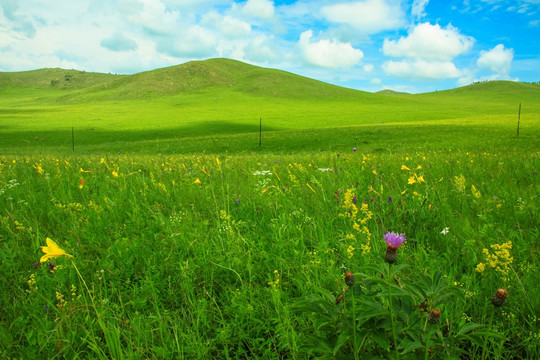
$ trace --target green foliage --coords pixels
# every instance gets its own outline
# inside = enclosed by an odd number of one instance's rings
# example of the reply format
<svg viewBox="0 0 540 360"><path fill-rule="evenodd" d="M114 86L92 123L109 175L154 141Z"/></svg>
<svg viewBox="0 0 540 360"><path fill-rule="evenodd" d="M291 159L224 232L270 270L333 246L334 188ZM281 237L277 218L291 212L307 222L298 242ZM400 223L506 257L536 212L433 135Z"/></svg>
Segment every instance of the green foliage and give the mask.
<svg viewBox="0 0 540 360"><path fill-rule="evenodd" d="M0 157L0 257L1 349L3 357L130 358L290 358L370 356L411 358L430 357L534 358L538 351L537 318L539 292L535 282L538 192L534 188L536 154L528 152L456 152L437 151L401 154L363 154L351 151L346 154L245 155L223 156L52 156ZM476 266L485 261L483 249L512 240L510 277L504 281L493 268L478 272ZM381 265L385 246L382 236L386 231L404 232L409 240L399 249L397 266ZM46 236L54 240L74 258L59 258L48 263L38 264ZM353 194L358 212L354 219L369 228L371 250L362 251L369 235L354 229L355 222L345 215L353 209ZM506 305L495 309L489 300L501 286L509 291ZM343 294L344 267L355 272L356 283ZM420 308L441 310L439 324L425 324L429 314ZM370 219L362 210L364 202L373 215ZM425 181L408 184L414 174Z"/></svg>
<svg viewBox="0 0 540 360"><path fill-rule="evenodd" d="M215 60L130 76L99 75L54 69L18 74L0 74L0 256L0 358L170 359L247 358L277 359L332 358L538 358L538 320L540 291L537 285L538 251L538 170L539 98L537 85L495 81L432 94L371 94L353 91L231 61ZM385 245L381 235L389 231L406 234L408 240L399 250L396 266L382 264ZM39 263L47 236L74 257ZM490 301L499 287L508 290L505 305L497 308ZM517 102L522 102L522 131L515 137ZM343 272L354 271L355 285L344 286ZM263 147L258 146L259 117L263 118ZM75 155L71 147L71 126L75 129ZM504 248L497 259L488 256ZM433 310L440 310L438 323Z"/></svg>

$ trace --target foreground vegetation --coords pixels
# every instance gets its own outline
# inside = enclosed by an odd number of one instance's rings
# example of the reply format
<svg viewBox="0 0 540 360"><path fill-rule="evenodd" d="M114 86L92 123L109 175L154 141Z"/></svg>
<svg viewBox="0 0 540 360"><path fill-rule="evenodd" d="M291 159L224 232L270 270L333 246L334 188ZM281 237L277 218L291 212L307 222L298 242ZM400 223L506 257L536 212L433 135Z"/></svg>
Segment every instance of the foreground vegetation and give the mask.
<svg viewBox="0 0 540 360"><path fill-rule="evenodd" d="M350 150L345 153L219 156L52 156L0 158L1 258L3 275L0 279L2 312L0 340L1 358L248 358L366 358L534 358L539 355L538 315L540 294L535 272L538 267L538 151L464 152L425 151L404 153L371 154ZM388 232L403 233L408 240L397 251L397 262L390 266L383 261L386 245L382 236ZM51 257L40 264L47 237L72 256ZM507 290L506 304L496 308L490 300L499 287Z"/></svg>
<svg viewBox="0 0 540 360"><path fill-rule="evenodd" d="M101 359L297 359L320 358L351 359L532 359L540 357L538 267L539 203L537 186L540 126L540 86L533 84L490 82L429 94L365 93L324 84L278 71L252 67L228 60L216 59L126 77L53 69L0 75L0 359L64 358ZM517 109L522 105L519 137L517 131Z"/></svg>

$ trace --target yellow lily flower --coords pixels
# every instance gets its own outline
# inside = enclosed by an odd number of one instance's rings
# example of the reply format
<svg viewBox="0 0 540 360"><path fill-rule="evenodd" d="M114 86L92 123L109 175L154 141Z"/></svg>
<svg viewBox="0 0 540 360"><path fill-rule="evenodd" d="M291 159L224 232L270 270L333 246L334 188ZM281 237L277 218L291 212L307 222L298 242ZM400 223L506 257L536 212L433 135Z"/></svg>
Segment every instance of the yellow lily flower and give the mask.
<svg viewBox="0 0 540 360"><path fill-rule="evenodd" d="M44 262L50 259L66 255L64 256L72 257L72 255L67 254L64 250L59 247L54 241L47 237L46 240L47 246L41 246L42 250L45 254L40 258L40 262Z"/></svg>
<svg viewBox="0 0 540 360"><path fill-rule="evenodd" d="M402 165L401 170L411 171L411 169L404 165Z"/></svg>

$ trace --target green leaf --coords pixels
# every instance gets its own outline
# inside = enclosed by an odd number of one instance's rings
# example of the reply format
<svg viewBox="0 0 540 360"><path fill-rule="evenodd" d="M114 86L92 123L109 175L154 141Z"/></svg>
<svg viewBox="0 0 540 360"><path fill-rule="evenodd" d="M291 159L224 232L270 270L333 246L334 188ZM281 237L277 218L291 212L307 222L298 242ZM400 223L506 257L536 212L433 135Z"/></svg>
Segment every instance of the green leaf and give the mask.
<svg viewBox="0 0 540 360"><path fill-rule="evenodd" d="M350 334L347 332L343 332L339 337L337 341L336 345L333 350L333 355L335 356L338 352L341 347L351 338Z"/></svg>
<svg viewBox="0 0 540 360"><path fill-rule="evenodd" d="M404 349L399 354L404 355L417 349L425 347L424 346L421 342L417 341L412 341L408 339L403 339L400 344L399 343L398 349Z"/></svg>

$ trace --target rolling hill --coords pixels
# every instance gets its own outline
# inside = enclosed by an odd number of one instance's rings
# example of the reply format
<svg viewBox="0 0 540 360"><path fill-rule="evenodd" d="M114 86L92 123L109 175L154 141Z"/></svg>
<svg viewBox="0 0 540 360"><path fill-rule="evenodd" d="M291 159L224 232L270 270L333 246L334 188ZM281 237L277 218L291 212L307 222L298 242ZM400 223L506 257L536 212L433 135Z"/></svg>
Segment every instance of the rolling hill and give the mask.
<svg viewBox="0 0 540 360"><path fill-rule="evenodd" d="M340 87L279 70L263 68L228 59L210 59L129 75L102 74L60 69L48 69L0 74L0 150L7 152L26 152L35 137L42 138L47 147L69 148L71 141L71 128L78 130L78 144L86 146L90 149L115 147L138 148L150 142L177 142L179 138L198 146L175 145L180 152L186 149L208 149L209 140L213 147L217 137L222 137L223 142L237 143L239 149L246 136L258 135L259 120L263 118L264 130L276 132L276 139L287 139L289 148L296 141L299 148L336 145L343 142L343 136L358 129L398 126L425 132L428 126L435 127L447 126L504 127L508 129L515 127L518 104L523 103L524 125L537 132L540 121L540 85L503 81L495 81L475 84L450 90L421 94L411 94L388 91L372 93Z"/></svg>

